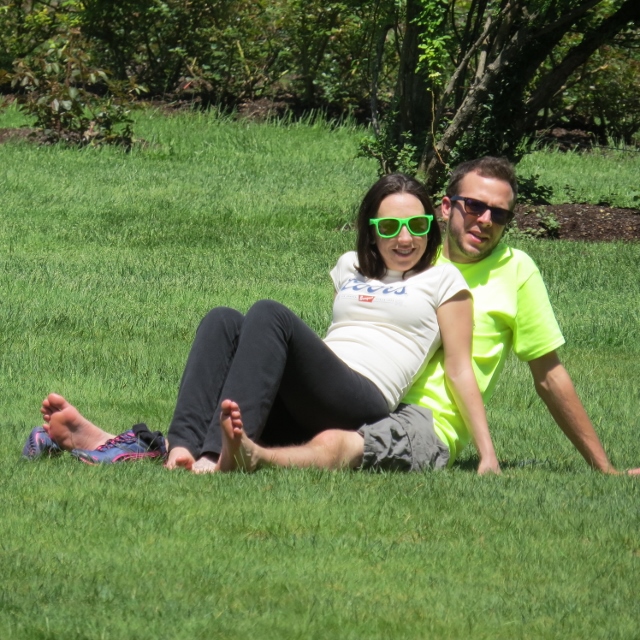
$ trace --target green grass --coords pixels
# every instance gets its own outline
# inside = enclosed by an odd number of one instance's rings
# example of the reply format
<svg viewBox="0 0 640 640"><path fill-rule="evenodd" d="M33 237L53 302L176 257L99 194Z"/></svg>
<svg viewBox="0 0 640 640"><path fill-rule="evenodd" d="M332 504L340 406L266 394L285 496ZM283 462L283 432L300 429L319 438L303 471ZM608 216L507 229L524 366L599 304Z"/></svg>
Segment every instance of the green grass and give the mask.
<svg viewBox="0 0 640 640"><path fill-rule="evenodd" d="M468 634L487 638L542 637L633 638L637 628L634 576L638 563L637 517L628 500L638 500L638 485L631 479L608 479L528 469L481 481L464 471L411 476L299 472L267 472L252 476L193 478L178 474L170 476L152 465L114 469L85 469L70 461L16 468L18 490L5 506L14 516L2 523L6 559L3 563L3 637L121 637L317 638L462 637ZM11 532L29 527L28 545Z"/></svg>
<svg viewBox="0 0 640 640"><path fill-rule="evenodd" d="M332 295L328 272L339 254L353 246L354 233L341 230L376 173L372 163L356 158L359 131L346 127L237 123L208 115L187 114L167 118L150 111L138 115L137 133L147 144L128 155L114 149L80 151L15 144L0 146L0 219L0 430L0 501L0 638L505 638L634 638L638 636L637 578L640 567L639 479L593 474L557 428L534 393L527 367L510 359L488 411L503 474L500 478L477 478L475 452L469 447L455 470L429 474L382 474L271 470L252 475L200 476L167 472L154 463L93 468L66 457L32 464L18 456L28 430L39 422L39 404L47 391L60 391L99 424L118 432L143 419L154 429L167 430L182 369L197 322L211 306L226 304L244 310L256 299L270 296L291 306L320 334L329 322ZM638 366L640 346L640 244L603 245L519 240L540 266L568 343L561 353L613 462L621 468L640 465ZM595 173L593 190L607 190Z"/></svg>
<svg viewBox="0 0 640 640"><path fill-rule="evenodd" d="M569 152L547 149L536 151L525 156L518 165L518 175L525 178L535 175L539 176L539 184L553 188L553 195L550 200L553 204L570 203L588 203L627 208L640 208L640 186L637 179L640 168L640 151L635 149L621 150L605 150L597 149L589 153Z"/></svg>

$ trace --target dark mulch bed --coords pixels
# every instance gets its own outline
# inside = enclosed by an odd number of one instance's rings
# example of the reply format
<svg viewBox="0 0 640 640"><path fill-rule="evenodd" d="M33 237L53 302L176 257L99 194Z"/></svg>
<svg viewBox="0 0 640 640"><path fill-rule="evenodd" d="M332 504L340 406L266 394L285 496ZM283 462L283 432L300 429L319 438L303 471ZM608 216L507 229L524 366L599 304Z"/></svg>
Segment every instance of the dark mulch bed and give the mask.
<svg viewBox="0 0 640 640"><path fill-rule="evenodd" d="M640 210L619 208L585 204L564 204L560 205L517 205L516 214L513 224L520 230L535 237L588 241L640 241Z"/></svg>
<svg viewBox="0 0 640 640"><path fill-rule="evenodd" d="M640 241L640 209L626 209L584 204L540 205L523 205L516 206L516 214L513 225L526 234L533 237L585 241ZM0 144L12 139L26 139L41 143L35 131L27 128L16 129L0 129Z"/></svg>

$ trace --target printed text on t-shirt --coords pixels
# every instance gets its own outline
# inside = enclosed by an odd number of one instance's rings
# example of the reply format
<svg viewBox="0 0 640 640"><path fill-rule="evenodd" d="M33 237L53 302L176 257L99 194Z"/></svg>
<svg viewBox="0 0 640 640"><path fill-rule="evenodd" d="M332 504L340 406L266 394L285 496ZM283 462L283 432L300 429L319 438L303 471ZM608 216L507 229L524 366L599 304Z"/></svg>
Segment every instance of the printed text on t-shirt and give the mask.
<svg viewBox="0 0 640 640"><path fill-rule="evenodd" d="M379 293L385 295L391 294L398 295L407 295L406 289L405 285L397 286L399 285L372 285L354 278L350 279L342 286L341 291L349 290L367 292L365 293L374 294Z"/></svg>

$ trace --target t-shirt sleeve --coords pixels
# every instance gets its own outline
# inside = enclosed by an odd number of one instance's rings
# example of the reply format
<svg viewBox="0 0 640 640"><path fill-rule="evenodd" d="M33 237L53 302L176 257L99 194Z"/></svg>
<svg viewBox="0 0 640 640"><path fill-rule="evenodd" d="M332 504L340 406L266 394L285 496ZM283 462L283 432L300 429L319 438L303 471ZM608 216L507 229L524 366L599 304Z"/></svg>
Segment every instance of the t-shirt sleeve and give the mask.
<svg viewBox="0 0 640 640"><path fill-rule="evenodd" d="M337 293L339 289L339 263L337 263L330 272L330 274L333 284L335 293L336 292Z"/></svg>
<svg viewBox="0 0 640 640"><path fill-rule="evenodd" d="M348 252L340 257L334 267L331 271L330 274L334 287L335 292L337 293L345 282L353 273L353 266L357 260L357 254L354 252Z"/></svg>
<svg viewBox="0 0 640 640"><path fill-rule="evenodd" d="M517 313L513 333L513 350L519 359L527 362L542 356L562 346L565 342L551 306L546 288L537 267L532 264L532 269L528 276L518 288L517 301Z"/></svg>
<svg viewBox="0 0 640 640"><path fill-rule="evenodd" d="M442 265L443 270L438 293L438 307L461 291L469 291L469 287L458 269L448 264Z"/></svg>

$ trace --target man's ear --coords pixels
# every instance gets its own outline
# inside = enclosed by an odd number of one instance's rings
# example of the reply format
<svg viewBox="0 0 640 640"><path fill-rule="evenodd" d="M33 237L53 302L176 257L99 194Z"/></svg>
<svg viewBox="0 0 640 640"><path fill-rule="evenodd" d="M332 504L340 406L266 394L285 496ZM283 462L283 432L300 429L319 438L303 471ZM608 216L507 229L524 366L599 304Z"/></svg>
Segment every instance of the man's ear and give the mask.
<svg viewBox="0 0 640 640"><path fill-rule="evenodd" d="M448 196L444 196L442 200L441 209L441 215L444 221L448 221L450 215L451 209L453 204Z"/></svg>

